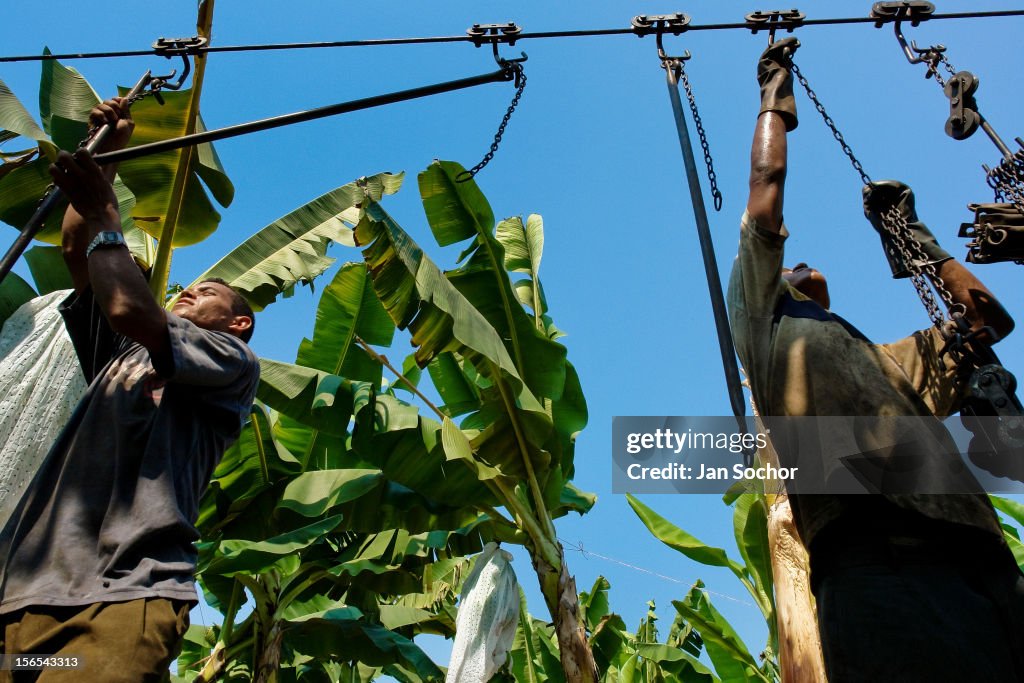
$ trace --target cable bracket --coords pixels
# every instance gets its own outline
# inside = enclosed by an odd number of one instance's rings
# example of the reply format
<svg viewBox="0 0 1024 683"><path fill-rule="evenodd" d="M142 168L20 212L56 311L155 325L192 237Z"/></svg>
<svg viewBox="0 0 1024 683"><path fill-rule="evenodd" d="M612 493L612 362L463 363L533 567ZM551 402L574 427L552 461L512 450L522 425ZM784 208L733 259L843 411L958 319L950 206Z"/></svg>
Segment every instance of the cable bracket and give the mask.
<svg viewBox="0 0 1024 683"><path fill-rule="evenodd" d="M785 29L787 33L792 33L794 29L802 25L806 18L805 14L796 9L782 10L756 11L745 16L746 23L752 34L756 34L762 30L769 30L769 45L774 43L776 31L780 29Z"/></svg>
<svg viewBox="0 0 1024 683"><path fill-rule="evenodd" d="M494 24L473 24L466 32L474 46L479 48L484 44L496 45L503 43L513 46L522 32L522 27L512 22Z"/></svg>
<svg viewBox="0 0 1024 683"><path fill-rule="evenodd" d="M197 55L200 49L206 46L208 41L205 37L199 36L184 38L168 38L160 37L153 43L152 47L156 55L168 58L181 55Z"/></svg>
<svg viewBox="0 0 1024 683"><path fill-rule="evenodd" d="M912 26L917 26L922 21L930 19L934 13L935 7L932 3L922 0L903 0L895 2L876 2L873 6L869 16L875 20L875 27L880 29L883 24L895 21L897 22L910 21Z"/></svg>
<svg viewBox="0 0 1024 683"><path fill-rule="evenodd" d="M639 15L632 18L631 23L634 33L640 37L656 33L659 37L664 33L671 33L677 36L689 29L690 17L684 13L678 12L673 14L661 15Z"/></svg>

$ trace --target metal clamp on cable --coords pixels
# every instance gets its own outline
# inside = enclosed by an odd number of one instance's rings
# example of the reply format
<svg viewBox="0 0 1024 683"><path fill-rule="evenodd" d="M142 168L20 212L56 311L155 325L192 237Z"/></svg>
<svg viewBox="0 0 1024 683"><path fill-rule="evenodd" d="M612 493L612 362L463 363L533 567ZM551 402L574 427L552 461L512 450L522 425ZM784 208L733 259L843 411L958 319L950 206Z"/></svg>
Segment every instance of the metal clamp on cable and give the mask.
<svg viewBox="0 0 1024 683"><path fill-rule="evenodd" d="M523 74L522 66L515 68L511 65L520 64L527 61L527 55L521 51L521 57L509 59L501 57L498 51L498 45L504 43L514 47L517 38L522 33L522 28L513 22L502 24L474 24L467 30L467 34L474 46L480 48L484 43L491 44L495 61L507 72L508 80L514 80L517 87L521 85Z"/></svg>
<svg viewBox="0 0 1024 683"><path fill-rule="evenodd" d="M466 32L474 46L479 48L484 44L490 44L495 47L500 43L505 43L513 47L523 28L512 22L502 24L473 24Z"/></svg>
<svg viewBox="0 0 1024 683"><path fill-rule="evenodd" d="M935 6L929 2L921 0L915 0L909 1L905 0L894 2L878 2L874 4L869 16L875 20L875 27L880 28L883 24L894 21L898 22L909 20L912 26L917 26L920 22L931 18L935 10Z"/></svg>
<svg viewBox="0 0 1024 683"><path fill-rule="evenodd" d="M153 43L152 47L156 55L169 58L180 55L198 55L202 49L207 45L207 38L200 36L195 36L186 38L168 38L160 37Z"/></svg>
<svg viewBox="0 0 1024 683"><path fill-rule="evenodd" d="M746 23L752 34L756 34L762 30L769 30L769 44L773 44L775 40L775 34L778 29L785 29L787 33L792 33L794 29L801 26L806 18L805 14L796 9L784 10L756 11L745 16Z"/></svg>
<svg viewBox="0 0 1024 683"><path fill-rule="evenodd" d="M690 17L684 13L678 12L670 15L637 15L630 21L636 36L641 37L655 33L660 37L663 33L668 32L677 36L689 29Z"/></svg>

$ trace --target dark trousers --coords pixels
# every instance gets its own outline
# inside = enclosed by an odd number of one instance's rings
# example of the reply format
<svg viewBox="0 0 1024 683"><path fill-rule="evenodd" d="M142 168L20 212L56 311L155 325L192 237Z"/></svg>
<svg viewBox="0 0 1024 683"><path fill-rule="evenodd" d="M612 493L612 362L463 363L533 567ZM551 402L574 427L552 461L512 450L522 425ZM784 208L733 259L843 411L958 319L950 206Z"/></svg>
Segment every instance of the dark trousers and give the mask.
<svg viewBox="0 0 1024 683"><path fill-rule="evenodd" d="M154 598L115 603L98 603L77 607L32 607L0 616L4 653L8 655L52 655L59 659L80 658L82 667L76 669L38 668L32 670L0 671L0 683L122 683L159 682L167 679L170 664L177 656L183 636L188 627L189 603Z"/></svg>
<svg viewBox="0 0 1024 683"><path fill-rule="evenodd" d="M826 529L820 544L817 538L811 552L812 587L816 597L823 652L829 683L877 682L924 683L1024 683L1024 578L1007 548L980 533L951 531L946 534L891 537L836 533Z"/></svg>

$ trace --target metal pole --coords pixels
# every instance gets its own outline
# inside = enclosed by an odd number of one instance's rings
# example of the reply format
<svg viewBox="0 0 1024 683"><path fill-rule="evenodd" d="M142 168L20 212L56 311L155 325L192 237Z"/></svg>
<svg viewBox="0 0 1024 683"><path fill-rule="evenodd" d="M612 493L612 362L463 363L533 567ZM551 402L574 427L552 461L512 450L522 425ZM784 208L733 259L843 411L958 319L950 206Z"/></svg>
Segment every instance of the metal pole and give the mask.
<svg viewBox="0 0 1024 683"><path fill-rule="evenodd" d="M512 69L502 69L492 73L406 90L279 116L132 147L117 151L97 155L94 160L100 164L108 164L190 146L331 116L472 87L488 83L513 80L514 76Z"/></svg>
<svg viewBox="0 0 1024 683"><path fill-rule="evenodd" d="M678 70L680 66L678 60L666 59L663 64L666 71L668 90L680 142L704 265L729 396L733 414L741 419L746 413L740 378L723 294L706 211L694 156L678 87Z"/></svg>
<svg viewBox="0 0 1024 683"><path fill-rule="evenodd" d="M63 200L63 193L56 186L51 186L50 190L41 199L33 215L22 229L19 235L0 260L0 284L3 281L34 238L43 228L46 220L52 211ZM103 124L83 147L91 153L108 137L113 128L108 124ZM147 71L126 95L129 100L137 96L148 86L152 79L152 71Z"/></svg>

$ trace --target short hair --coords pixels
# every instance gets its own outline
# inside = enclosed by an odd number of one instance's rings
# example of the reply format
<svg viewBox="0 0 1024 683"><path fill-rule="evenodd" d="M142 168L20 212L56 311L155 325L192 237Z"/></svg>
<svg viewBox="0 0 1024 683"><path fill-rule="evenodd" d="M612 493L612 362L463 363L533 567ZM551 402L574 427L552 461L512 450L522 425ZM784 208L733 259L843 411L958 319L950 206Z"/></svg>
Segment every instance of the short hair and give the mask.
<svg viewBox="0 0 1024 683"><path fill-rule="evenodd" d="M250 327L243 331L238 335L244 342L248 343L253 335L255 326L255 315L251 306L242 294L237 289L221 278L214 277L205 279L200 282L210 282L219 284L224 286L232 292L232 301L231 310L233 315L250 317L251 322Z"/></svg>

